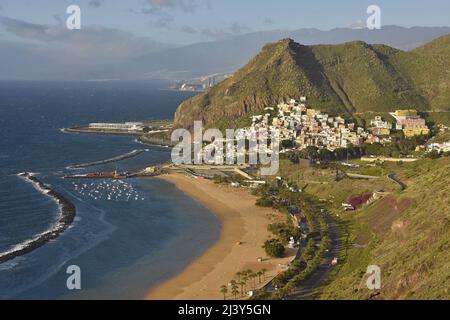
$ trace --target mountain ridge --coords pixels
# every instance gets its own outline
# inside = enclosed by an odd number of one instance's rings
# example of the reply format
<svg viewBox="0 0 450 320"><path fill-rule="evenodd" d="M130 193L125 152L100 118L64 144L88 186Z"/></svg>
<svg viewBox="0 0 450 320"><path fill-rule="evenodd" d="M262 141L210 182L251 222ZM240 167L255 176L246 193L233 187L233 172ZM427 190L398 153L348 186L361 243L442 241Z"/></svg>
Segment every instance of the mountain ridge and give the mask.
<svg viewBox="0 0 450 320"><path fill-rule="evenodd" d="M449 42L450 33L413 51L406 52L384 45L371 45L359 40L336 45L323 45L307 46L299 44L289 38L265 45L260 52L230 78L209 89L205 92L182 103L177 110L175 116L175 127L191 128L193 120L202 120L207 126L211 125L235 127L248 115L260 111L265 107L275 105L284 99L306 95L311 106L331 113L352 116L359 112L372 111L386 112L401 108L414 108L422 111L450 109L447 98L450 94L449 83L446 71L450 68L450 62L445 52Z"/></svg>
<svg viewBox="0 0 450 320"><path fill-rule="evenodd" d="M275 30L261 31L245 34L232 36L214 41L202 42L163 51L140 57L134 62L136 66L130 68L142 73L137 76L144 76L141 71L145 69L145 76L159 77L162 71L168 79L174 78L178 79L183 78L187 79L214 73L230 73L244 66L248 60L258 53L265 44L284 38L291 38L305 45L336 44L359 40L371 44L382 43L401 50L411 50L438 37L450 33L450 27L412 27L408 28L392 25L387 25L378 30L343 28L336 28L329 30L323 30L312 28L304 28L292 31Z"/></svg>

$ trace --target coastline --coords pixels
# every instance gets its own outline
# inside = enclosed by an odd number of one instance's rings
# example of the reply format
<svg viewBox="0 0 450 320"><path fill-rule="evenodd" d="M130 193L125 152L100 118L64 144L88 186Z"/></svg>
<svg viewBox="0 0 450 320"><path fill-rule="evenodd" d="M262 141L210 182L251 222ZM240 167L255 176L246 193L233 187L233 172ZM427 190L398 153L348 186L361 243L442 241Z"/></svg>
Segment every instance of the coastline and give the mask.
<svg viewBox="0 0 450 320"><path fill-rule="evenodd" d="M270 208L257 207L255 203L256 197L252 195L246 190L229 186L217 185L208 180L191 178L179 173L172 174L156 177L173 184L184 193L202 204L214 213L221 223L221 232L219 240L210 247L206 252L184 269L181 273L166 281L150 291L146 298L152 300L222 300L223 296L220 292L220 286L225 285L235 277L236 272L248 269L258 271L264 268L267 272L261 285L271 279L282 270L282 266L292 261L295 256L296 250L289 251L286 257L278 259L267 257L261 245L272 235L267 229L267 225L279 219L283 219L283 215ZM259 263L258 258L263 258Z"/></svg>
<svg viewBox="0 0 450 320"><path fill-rule="evenodd" d="M36 186L38 190L55 200L59 207L59 211L60 217L55 225L48 230L23 243L17 245L10 250L0 255L0 264L4 263L17 257L33 251L50 241L57 238L60 234L67 230L73 222L75 217L76 211L75 206L61 194L55 191L35 177L33 174L25 172L18 175Z"/></svg>

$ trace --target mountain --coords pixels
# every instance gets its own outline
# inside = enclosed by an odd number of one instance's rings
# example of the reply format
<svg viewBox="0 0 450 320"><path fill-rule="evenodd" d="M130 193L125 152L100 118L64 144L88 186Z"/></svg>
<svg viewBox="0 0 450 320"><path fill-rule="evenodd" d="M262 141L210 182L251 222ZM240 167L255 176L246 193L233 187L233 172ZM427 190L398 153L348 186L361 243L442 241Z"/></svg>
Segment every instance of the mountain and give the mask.
<svg viewBox="0 0 450 320"><path fill-rule="evenodd" d="M191 128L194 120L201 120L207 125L215 125L221 127L235 127L246 121L249 114L259 112L265 107L275 105L286 98L306 95L311 106L335 114L341 114L349 116L368 111L389 111L399 108L415 108L422 111L433 110L449 110L450 106L448 97L450 93L448 73L450 69L448 50L450 34L412 51L407 52L384 45L371 45L361 41L357 41L336 45L325 45L307 46L299 44L291 39L286 39L264 46L260 53L231 77L205 92L182 103L177 110L175 116L175 126L180 127Z"/></svg>
<svg viewBox="0 0 450 320"><path fill-rule="evenodd" d="M283 38L290 38L305 45L328 44L336 44L359 40L371 44L385 44L401 50L410 50L441 36L450 33L450 27L417 27L407 28L396 26L385 26L379 30L340 28L324 31L312 28L306 28L293 31L264 31L229 37L215 41L194 44L141 56L133 61L124 68L124 73L129 77L147 78L146 77L158 78L162 77L172 79L187 79L207 74L232 72L245 65L250 58L257 54L266 43L273 42Z"/></svg>
<svg viewBox="0 0 450 320"><path fill-rule="evenodd" d="M6 37L0 37L0 80L52 80L56 79L73 80L108 79L158 79L179 80L220 73L231 73L245 65L249 59L257 54L266 43L273 42L283 38L291 38L305 45L326 44L335 44L358 40L371 44L382 43L400 49L409 50L450 32L450 27L420 27L406 28L395 26L385 26L379 30L340 28L324 31L310 28L291 31L276 30L256 32L227 37L215 41L205 42L184 46L155 42L145 37L141 38L119 30L96 26L87 26L75 34L59 27L28 23L19 20L0 16L0 30L16 30L17 26L29 27L39 31L32 39L24 38L25 41L8 41ZM61 38L59 34L67 34Z"/></svg>

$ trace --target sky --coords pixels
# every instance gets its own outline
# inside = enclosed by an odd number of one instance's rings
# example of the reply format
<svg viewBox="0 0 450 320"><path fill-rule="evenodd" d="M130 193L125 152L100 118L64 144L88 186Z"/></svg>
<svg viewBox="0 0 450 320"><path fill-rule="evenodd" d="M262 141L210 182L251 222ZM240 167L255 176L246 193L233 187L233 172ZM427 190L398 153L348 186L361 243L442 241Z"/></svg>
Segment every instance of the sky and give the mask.
<svg viewBox="0 0 450 320"><path fill-rule="evenodd" d="M131 0L0 0L0 79L81 78L97 78L99 74L112 74L107 70L128 69L127 63L139 63L143 57L172 48L203 42L209 42L260 31L284 31L270 34L284 34L303 28L314 28L322 30L364 26L369 15L366 11L370 5L377 5L381 11L381 25L396 25L405 27L420 26L450 26L450 0L444 0L328 0ZM65 25L70 15L66 11L71 4L79 6L81 13L81 30L69 30ZM181 54L175 60L184 59ZM164 60L165 56L157 58Z"/></svg>
<svg viewBox="0 0 450 320"><path fill-rule="evenodd" d="M381 8L382 25L419 26L450 26L450 1L446 0L409 1L403 0L390 1L382 0L354 0L332 1L317 0L313 1L296 0L174 0L11 0L0 0L0 39L33 41L29 34L32 28L61 25L67 20L66 8L73 3L81 7L82 27L102 29L100 36L119 36L139 39L146 38L159 43L182 45L205 41L210 41L234 35L266 30L293 30L301 28L315 28L326 30L338 27L347 27L360 24L367 20L366 8L373 3Z"/></svg>

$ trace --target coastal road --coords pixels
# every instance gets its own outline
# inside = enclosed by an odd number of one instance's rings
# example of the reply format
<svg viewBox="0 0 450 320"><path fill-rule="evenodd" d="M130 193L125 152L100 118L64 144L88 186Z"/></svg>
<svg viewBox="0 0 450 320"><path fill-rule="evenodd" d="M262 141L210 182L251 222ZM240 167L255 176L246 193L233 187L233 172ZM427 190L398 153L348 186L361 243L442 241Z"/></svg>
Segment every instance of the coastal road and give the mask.
<svg viewBox="0 0 450 320"><path fill-rule="evenodd" d="M337 224L328 214L324 214L325 219L327 223L329 232L329 236L331 241L331 246L329 250L325 255L322 262L314 273L300 284L294 291L294 292L285 297L286 300L307 300L311 299L311 294L318 288L322 285L327 278L328 274L331 270L331 262L334 257L339 257L340 244L339 233L339 229Z"/></svg>

